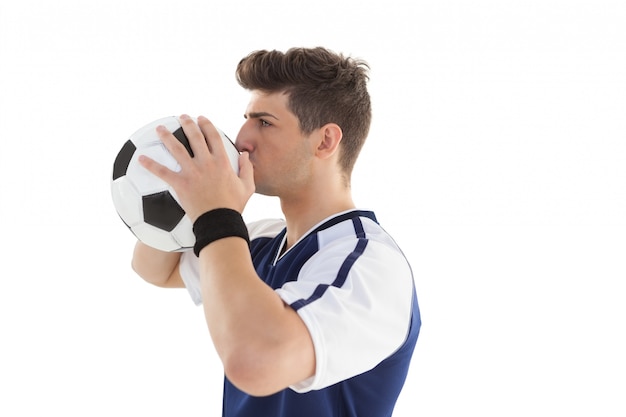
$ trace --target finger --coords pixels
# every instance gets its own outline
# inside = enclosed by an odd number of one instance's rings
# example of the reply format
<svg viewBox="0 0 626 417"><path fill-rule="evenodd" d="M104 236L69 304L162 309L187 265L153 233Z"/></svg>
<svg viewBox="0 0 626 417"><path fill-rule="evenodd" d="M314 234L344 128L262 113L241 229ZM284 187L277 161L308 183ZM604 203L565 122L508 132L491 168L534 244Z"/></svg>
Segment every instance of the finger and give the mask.
<svg viewBox="0 0 626 417"><path fill-rule="evenodd" d="M186 164L187 164L191 157L186 147L179 139L175 137L173 133L168 130L165 126L161 125L156 127L156 131L159 138L164 145L181 167Z"/></svg>
<svg viewBox="0 0 626 417"><path fill-rule="evenodd" d="M141 166L142 166L151 173L167 183L170 184L174 181L177 173L173 171L149 157L145 155L139 155L138 160Z"/></svg>
<svg viewBox="0 0 626 417"><path fill-rule="evenodd" d="M224 158L226 153L222 139L221 135L211 121L207 118L203 116L198 116L198 125L202 132L205 138L211 154L215 156L220 158Z"/></svg>
<svg viewBox="0 0 626 417"><path fill-rule="evenodd" d="M250 161L248 152L243 152L239 157L239 177L245 186L246 190L251 193L255 192L254 173L253 166Z"/></svg>

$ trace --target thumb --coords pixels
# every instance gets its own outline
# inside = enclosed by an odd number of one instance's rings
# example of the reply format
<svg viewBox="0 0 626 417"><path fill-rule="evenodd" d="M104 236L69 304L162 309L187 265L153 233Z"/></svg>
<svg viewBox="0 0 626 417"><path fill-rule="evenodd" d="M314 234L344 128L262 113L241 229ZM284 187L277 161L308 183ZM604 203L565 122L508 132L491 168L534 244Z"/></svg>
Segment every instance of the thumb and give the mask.
<svg viewBox="0 0 626 417"><path fill-rule="evenodd" d="M254 178L254 171L253 166L249 159L249 152L242 152L239 158L239 177L247 188L249 188L250 192L253 193L255 189Z"/></svg>

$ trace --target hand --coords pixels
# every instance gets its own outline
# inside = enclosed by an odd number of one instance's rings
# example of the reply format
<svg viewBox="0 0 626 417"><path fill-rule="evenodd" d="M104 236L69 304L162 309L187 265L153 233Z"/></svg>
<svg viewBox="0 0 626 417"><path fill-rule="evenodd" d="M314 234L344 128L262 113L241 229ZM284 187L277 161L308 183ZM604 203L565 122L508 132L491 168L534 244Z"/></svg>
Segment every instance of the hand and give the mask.
<svg viewBox="0 0 626 417"><path fill-rule="evenodd" d="M247 202L255 190L252 165L246 152L242 153L239 158L239 177L232 169L220 135L213 125L206 117L199 116L197 125L188 115L182 115L179 119L184 132L188 139L194 155L193 159L182 144L163 126L157 127L157 133L166 147L181 167L180 172L175 172L144 155L139 158L140 165L170 185L176 193L185 212L193 223L201 214L216 208L230 208L242 212Z"/></svg>

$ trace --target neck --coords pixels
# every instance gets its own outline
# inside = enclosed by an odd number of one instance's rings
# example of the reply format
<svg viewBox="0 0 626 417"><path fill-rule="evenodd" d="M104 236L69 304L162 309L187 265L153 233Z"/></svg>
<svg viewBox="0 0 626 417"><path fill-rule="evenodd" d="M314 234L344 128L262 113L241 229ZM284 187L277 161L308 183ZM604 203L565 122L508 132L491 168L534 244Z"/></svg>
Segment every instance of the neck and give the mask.
<svg viewBox="0 0 626 417"><path fill-rule="evenodd" d="M294 245L299 239L313 227L325 219L335 214L355 208L349 189L338 192L334 192L331 190L321 194L317 193L299 194L293 198L281 197L281 207L286 220L287 228L287 242L286 249Z"/></svg>

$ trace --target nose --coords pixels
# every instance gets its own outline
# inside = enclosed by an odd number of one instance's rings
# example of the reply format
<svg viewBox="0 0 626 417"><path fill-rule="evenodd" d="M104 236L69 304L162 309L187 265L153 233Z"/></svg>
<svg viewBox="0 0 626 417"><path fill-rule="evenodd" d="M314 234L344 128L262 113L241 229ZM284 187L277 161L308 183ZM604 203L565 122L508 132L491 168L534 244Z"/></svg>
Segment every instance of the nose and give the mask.
<svg viewBox="0 0 626 417"><path fill-rule="evenodd" d="M236 137L235 145L239 152L245 152L252 153L253 147L250 134L246 128L246 122L241 127Z"/></svg>

